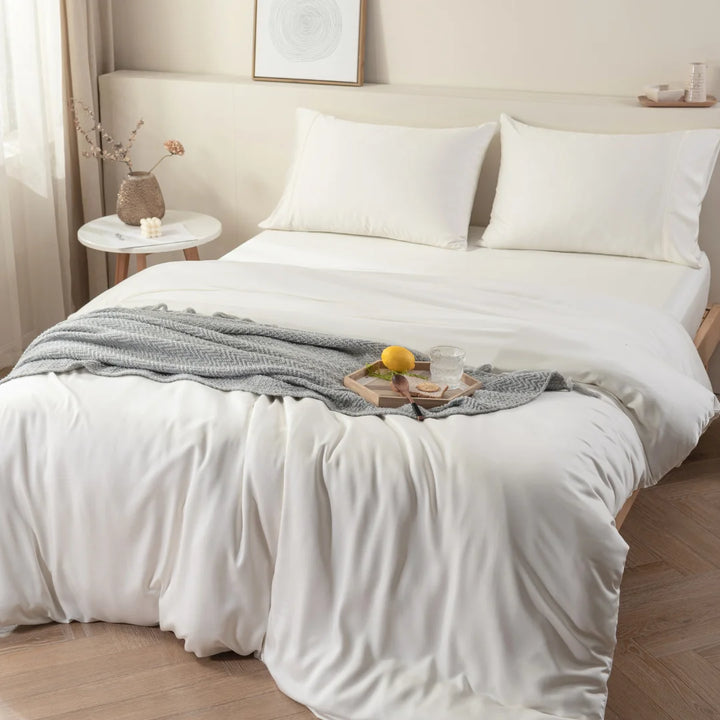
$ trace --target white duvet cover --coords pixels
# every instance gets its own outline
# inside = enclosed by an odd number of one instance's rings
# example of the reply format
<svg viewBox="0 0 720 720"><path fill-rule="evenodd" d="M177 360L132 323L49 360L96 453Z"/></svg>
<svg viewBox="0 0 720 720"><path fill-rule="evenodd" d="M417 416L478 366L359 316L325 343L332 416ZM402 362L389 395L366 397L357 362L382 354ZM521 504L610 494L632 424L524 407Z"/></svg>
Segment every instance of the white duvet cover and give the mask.
<svg viewBox="0 0 720 720"><path fill-rule="evenodd" d="M266 322L367 338L426 350L431 344L451 342L466 347L468 364L491 363L499 368L554 368L599 390L597 398L573 392L548 393L527 406L488 415L418 422L404 417L347 417L330 412L320 401L257 397L245 392L224 393L187 381L161 385L139 377L99 378L82 372L17 379L0 387L0 626L80 619L159 625L184 639L187 649L203 656L228 649L261 655L281 689L326 719L468 718L529 720L603 717L626 548L612 518L635 488L652 484L687 455L718 408L688 333L676 321L651 308L587 296L410 274L319 270L253 262L209 262L156 265L112 289L87 307L157 304L206 313L222 311Z"/></svg>

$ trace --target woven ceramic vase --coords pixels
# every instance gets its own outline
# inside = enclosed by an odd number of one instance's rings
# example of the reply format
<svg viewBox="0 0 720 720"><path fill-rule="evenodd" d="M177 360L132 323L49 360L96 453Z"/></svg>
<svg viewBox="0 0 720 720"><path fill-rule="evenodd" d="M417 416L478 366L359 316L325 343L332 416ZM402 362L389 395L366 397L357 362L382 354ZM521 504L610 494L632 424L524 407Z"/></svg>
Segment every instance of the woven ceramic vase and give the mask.
<svg viewBox="0 0 720 720"><path fill-rule="evenodd" d="M165 206L163 196L158 181L151 172L133 171L124 179L118 192L116 209L119 219L129 225L140 226L140 219L152 217L162 218L165 213Z"/></svg>

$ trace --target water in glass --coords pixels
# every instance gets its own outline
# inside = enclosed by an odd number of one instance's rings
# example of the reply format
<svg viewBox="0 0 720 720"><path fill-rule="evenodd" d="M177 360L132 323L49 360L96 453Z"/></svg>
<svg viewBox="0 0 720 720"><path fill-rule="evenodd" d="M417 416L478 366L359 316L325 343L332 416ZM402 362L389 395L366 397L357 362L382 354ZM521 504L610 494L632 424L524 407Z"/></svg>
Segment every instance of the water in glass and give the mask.
<svg viewBox="0 0 720 720"><path fill-rule="evenodd" d="M430 361L430 369L432 382L442 385L447 385L452 388L460 385L463 372L463 365L465 356L465 352L462 348L451 346L436 346L429 351Z"/></svg>

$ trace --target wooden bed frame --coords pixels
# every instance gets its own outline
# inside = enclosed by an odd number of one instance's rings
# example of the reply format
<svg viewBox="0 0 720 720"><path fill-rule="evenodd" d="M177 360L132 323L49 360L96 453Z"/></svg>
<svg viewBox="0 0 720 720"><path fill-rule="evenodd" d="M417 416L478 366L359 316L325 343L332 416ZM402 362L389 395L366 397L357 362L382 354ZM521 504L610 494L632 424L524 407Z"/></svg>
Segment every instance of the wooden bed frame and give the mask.
<svg viewBox="0 0 720 720"><path fill-rule="evenodd" d="M694 339L694 342L704 366L707 368L711 358L720 341L720 304L714 304L706 309L703 319ZM615 522L618 529L621 527L638 495L640 491L636 490L627 500L616 517Z"/></svg>

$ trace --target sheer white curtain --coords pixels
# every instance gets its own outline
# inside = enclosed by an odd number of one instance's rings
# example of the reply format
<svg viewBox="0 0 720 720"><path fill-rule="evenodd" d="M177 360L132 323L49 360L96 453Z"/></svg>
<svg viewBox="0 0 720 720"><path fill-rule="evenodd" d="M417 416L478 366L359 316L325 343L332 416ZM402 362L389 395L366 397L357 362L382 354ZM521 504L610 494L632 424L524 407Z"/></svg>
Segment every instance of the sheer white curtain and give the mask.
<svg viewBox="0 0 720 720"><path fill-rule="evenodd" d="M69 260L69 235L65 188L61 29L59 4L48 0L0 0L0 367L12 364L26 344L40 332L67 315L72 308Z"/></svg>
<svg viewBox="0 0 720 720"><path fill-rule="evenodd" d="M68 118L67 97L79 97L99 114L97 75L114 70L112 34L112 0L0 0L0 368L12 365L29 340L107 287L106 255L86 250L76 240L76 231L83 222L104 215L101 164L79 156L75 131Z"/></svg>

